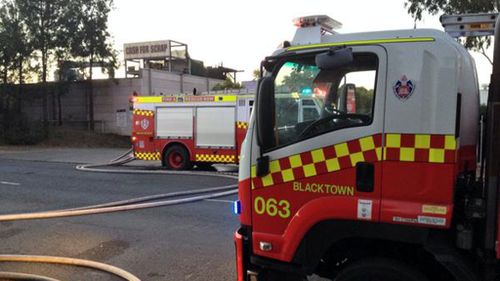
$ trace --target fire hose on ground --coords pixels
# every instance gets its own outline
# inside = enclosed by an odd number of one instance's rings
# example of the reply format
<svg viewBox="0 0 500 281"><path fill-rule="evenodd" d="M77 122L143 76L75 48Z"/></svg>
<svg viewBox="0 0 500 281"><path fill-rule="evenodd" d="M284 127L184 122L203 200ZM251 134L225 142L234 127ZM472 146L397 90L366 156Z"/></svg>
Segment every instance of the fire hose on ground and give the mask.
<svg viewBox="0 0 500 281"><path fill-rule="evenodd" d="M168 206L195 202L203 200L233 195L237 193L237 185L223 186L153 195L130 199L106 203L75 208L38 212L0 215L0 222L23 220L32 220L91 215L135 210ZM109 265L92 261L79 259L61 257L45 256L23 255L0 255L0 262L44 263L66 265L91 268L97 270L109 273L129 281L140 281L140 279L132 274L122 269ZM114 169L104 169L101 167L110 166L116 166L125 164L135 160L131 153L131 149L124 154L114 159L108 163L96 164L79 165L75 167L78 171L109 173L159 174L176 175L185 175L208 176L222 177L235 179L238 177L230 174L207 172L168 171L146 170ZM9 272L0 272L0 280L21 280L44 281L59 281L59 280L39 275ZM182 196L190 196L190 197L152 202L146 202L149 201L177 197Z"/></svg>
<svg viewBox="0 0 500 281"><path fill-rule="evenodd" d="M140 281L140 279L132 274L122 269L106 264L93 261L72 258L48 256L22 255L0 255L0 262L13 262L54 264L84 267L109 273L129 281ZM39 275L28 274L8 272L0 272L0 280L22 280L45 281L59 281L59 280Z"/></svg>
<svg viewBox="0 0 500 281"><path fill-rule="evenodd" d="M230 173L213 172L197 171L182 171L160 170L150 170L128 169L106 169L102 167L118 166L134 161L135 159L132 153L132 148L124 154L118 157L107 163L91 164L77 165L75 168L80 171L88 172L109 173L134 174L146 174L169 175L177 175L198 176L221 177L233 179L237 179L237 175Z"/></svg>

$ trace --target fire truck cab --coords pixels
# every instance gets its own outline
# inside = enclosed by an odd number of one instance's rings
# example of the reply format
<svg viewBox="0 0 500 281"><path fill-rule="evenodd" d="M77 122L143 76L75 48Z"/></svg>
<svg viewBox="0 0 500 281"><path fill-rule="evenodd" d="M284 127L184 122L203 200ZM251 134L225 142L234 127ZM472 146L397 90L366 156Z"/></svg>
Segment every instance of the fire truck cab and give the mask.
<svg viewBox="0 0 500 281"><path fill-rule="evenodd" d="M298 30L293 40L288 42L262 63L263 76L260 80L255 109L250 121L246 141L242 148L239 175L239 201L235 202L240 218L241 226L235 234L238 281L303 280L309 275L315 274L338 281L387 280L395 281L482 280L498 280L498 210L495 199L487 198L482 176L476 177L479 130L479 87L474 60L465 48L443 31L424 29L341 34L333 31L342 25L327 16L313 16L296 19ZM281 110L280 99L309 94L312 102L320 108L319 113L301 120L293 111ZM484 15L479 27L493 30L496 15Z"/></svg>

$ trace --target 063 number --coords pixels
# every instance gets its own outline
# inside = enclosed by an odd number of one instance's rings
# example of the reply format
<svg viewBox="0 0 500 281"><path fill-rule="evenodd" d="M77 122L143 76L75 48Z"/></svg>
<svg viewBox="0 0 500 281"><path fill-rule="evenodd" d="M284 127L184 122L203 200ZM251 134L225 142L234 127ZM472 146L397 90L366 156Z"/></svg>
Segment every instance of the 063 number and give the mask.
<svg viewBox="0 0 500 281"><path fill-rule="evenodd" d="M278 200L273 198L265 199L259 196L255 198L254 203L254 210L258 215L262 215L266 214L272 217L278 216L284 219L290 217L291 214L290 209L290 205L289 201L285 200Z"/></svg>

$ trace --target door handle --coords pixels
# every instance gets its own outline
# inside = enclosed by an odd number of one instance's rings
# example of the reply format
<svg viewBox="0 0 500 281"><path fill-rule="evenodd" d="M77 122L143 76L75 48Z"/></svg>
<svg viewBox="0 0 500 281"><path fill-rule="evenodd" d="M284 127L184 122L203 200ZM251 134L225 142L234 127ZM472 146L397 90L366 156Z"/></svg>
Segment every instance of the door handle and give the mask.
<svg viewBox="0 0 500 281"><path fill-rule="evenodd" d="M356 190L360 192L373 192L374 190L374 176L375 172L374 163L360 162L356 164Z"/></svg>

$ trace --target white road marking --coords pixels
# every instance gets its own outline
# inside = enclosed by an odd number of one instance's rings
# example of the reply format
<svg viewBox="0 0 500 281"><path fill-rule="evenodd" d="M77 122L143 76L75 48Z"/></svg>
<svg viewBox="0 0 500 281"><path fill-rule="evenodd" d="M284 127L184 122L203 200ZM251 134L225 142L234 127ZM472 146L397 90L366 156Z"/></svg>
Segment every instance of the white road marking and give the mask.
<svg viewBox="0 0 500 281"><path fill-rule="evenodd" d="M4 181L0 181L0 184L5 185L18 186L22 185L20 183L12 182Z"/></svg>
<svg viewBox="0 0 500 281"><path fill-rule="evenodd" d="M215 199L205 199L205 201L218 202L227 203L231 203L231 205L234 201L229 200Z"/></svg>

